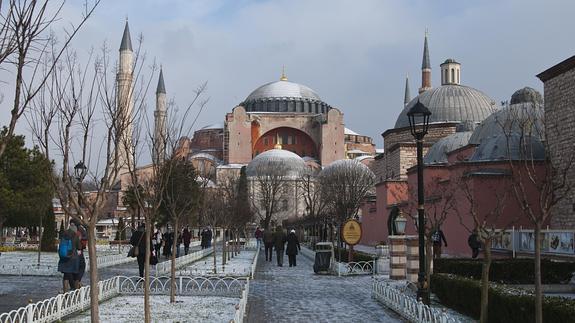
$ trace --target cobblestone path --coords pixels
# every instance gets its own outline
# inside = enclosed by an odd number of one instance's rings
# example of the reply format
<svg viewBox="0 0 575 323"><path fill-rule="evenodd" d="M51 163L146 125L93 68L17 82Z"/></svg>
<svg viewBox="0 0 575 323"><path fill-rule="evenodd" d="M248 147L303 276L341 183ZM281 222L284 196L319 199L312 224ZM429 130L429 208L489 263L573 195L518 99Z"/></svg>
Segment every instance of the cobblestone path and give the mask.
<svg viewBox="0 0 575 323"><path fill-rule="evenodd" d="M290 267L286 264L282 267L277 266L275 260L275 253L273 262L266 262L262 251L259 256L255 279L250 282L250 292L248 300L248 322L252 323L267 322L389 322L402 322L401 318L390 310L371 298L371 276L339 277L314 274L312 260L299 254L297 258L298 263L297 267ZM284 260L287 264L287 255Z"/></svg>

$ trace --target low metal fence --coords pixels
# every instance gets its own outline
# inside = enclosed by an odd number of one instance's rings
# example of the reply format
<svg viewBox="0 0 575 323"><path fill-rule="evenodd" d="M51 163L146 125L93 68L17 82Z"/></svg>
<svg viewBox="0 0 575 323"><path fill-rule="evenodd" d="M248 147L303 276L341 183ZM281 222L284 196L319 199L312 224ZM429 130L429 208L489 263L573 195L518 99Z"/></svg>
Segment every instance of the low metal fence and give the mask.
<svg viewBox="0 0 575 323"><path fill-rule="evenodd" d="M384 304L384 305L397 313L410 322L419 323L458 323L463 322L458 319L448 314L444 311L426 305L385 282L374 279L372 286L372 297Z"/></svg>
<svg viewBox="0 0 575 323"><path fill-rule="evenodd" d="M6 313L0 314L0 323L39 323L59 321L67 316L87 310L90 306L90 286L86 286L79 289L62 294L56 296ZM215 277L177 277L176 294L182 296L194 296L203 295L233 297L240 297L240 302L236 307L235 322L243 322L249 289L249 278ZM119 295L144 295L144 279L140 277L116 276L98 283L100 302ZM152 295L169 295L171 286L170 277L150 277L150 291Z"/></svg>
<svg viewBox="0 0 575 323"><path fill-rule="evenodd" d="M175 259L175 265L176 269L205 257L213 253L213 248L204 249L190 253L187 255L179 257ZM156 275L161 275L170 272L171 268L171 261L169 260L156 264L155 271Z"/></svg>
<svg viewBox="0 0 575 323"><path fill-rule="evenodd" d="M350 262L347 263L343 262L332 262L332 271L339 276L358 275L371 275L375 274L376 263L375 259L370 261L366 261Z"/></svg>

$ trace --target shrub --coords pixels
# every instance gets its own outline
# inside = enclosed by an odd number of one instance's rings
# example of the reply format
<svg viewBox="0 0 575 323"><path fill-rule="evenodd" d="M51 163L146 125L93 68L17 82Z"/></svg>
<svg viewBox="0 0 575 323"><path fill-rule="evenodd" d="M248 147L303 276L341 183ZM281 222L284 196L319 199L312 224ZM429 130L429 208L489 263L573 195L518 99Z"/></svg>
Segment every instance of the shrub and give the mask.
<svg viewBox="0 0 575 323"><path fill-rule="evenodd" d="M534 280L534 259L493 259L490 269L490 281L511 284L533 284ZM452 258L450 259L440 259L434 260L434 272L439 273L447 273L471 278L480 279L482 268L482 259L460 259ZM575 262L563 262L546 259L541 259L542 283L547 284L559 284L568 282L575 271Z"/></svg>
<svg viewBox="0 0 575 323"><path fill-rule="evenodd" d="M488 322L533 322L535 317L534 296L531 291L491 283L489 291L489 301L488 305L489 311ZM431 279L431 290L441 301L445 305L472 317L478 319L480 314L480 281L464 277L448 274L432 274ZM556 297L544 297L543 304L543 322L575 322L575 300Z"/></svg>
<svg viewBox="0 0 575 323"><path fill-rule="evenodd" d="M354 250L353 255L353 260L354 262L365 261L371 261L374 259L371 255L357 251ZM338 249L336 246L334 249L335 258L337 261L344 262L348 262L348 257L349 249L342 249L341 252L341 260L339 260L339 256Z"/></svg>

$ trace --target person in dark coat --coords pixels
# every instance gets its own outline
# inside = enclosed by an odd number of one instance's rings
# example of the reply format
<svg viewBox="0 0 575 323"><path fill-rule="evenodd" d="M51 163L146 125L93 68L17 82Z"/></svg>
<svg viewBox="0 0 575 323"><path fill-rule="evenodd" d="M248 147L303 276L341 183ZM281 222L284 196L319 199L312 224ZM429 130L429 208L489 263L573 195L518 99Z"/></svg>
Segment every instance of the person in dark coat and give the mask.
<svg viewBox="0 0 575 323"><path fill-rule="evenodd" d="M212 236L213 238L212 230L208 228L207 230L206 237L207 248L210 248L212 243Z"/></svg>
<svg viewBox="0 0 575 323"><path fill-rule="evenodd" d="M146 250L145 241L145 228L144 224L140 224L137 229L132 235L130 242L131 245L138 249L137 261L139 268L139 273L140 277L144 277L144 267Z"/></svg>
<svg viewBox="0 0 575 323"><path fill-rule="evenodd" d="M71 240L72 244L72 248L69 257L60 257L58 264L58 271L63 273L63 291L65 292L76 289L75 279L75 275L79 274L79 268L80 262L78 254L78 250L81 250L82 248L81 242L77 235L77 227L72 221L69 226L68 230L64 231L60 240Z"/></svg>
<svg viewBox="0 0 575 323"><path fill-rule="evenodd" d="M263 234L263 238L265 250L266 261L272 262L272 254L274 242L274 234L273 232L270 228L269 230L265 230Z"/></svg>
<svg viewBox="0 0 575 323"><path fill-rule="evenodd" d="M276 252L277 260L277 265L281 267L283 266L283 255L285 243L287 238L281 226L277 226L275 234L274 232L274 247Z"/></svg>
<svg viewBox="0 0 575 323"><path fill-rule="evenodd" d="M163 255L167 258L171 257L172 253L172 245L174 241L174 234L169 228L166 233L163 235L164 243L163 251Z"/></svg>
<svg viewBox="0 0 575 323"><path fill-rule="evenodd" d="M182 237L183 239L184 247L184 251L185 255L187 255L189 251L190 242L191 242L192 235L188 227L186 227L183 231Z"/></svg>
<svg viewBox="0 0 575 323"><path fill-rule="evenodd" d="M468 239L468 244L469 246L472 250L472 258L474 259L478 256L479 252L479 248L481 247L481 242L480 242L477 229L475 229L471 234Z"/></svg>
<svg viewBox="0 0 575 323"><path fill-rule="evenodd" d="M289 267L296 266L296 256L301 249L298 238L297 237L293 228L287 236L287 241L286 254L288 255Z"/></svg>
<svg viewBox="0 0 575 323"><path fill-rule="evenodd" d="M79 264L79 268L78 273L74 274L75 287L80 289L81 285L81 281L85 272L86 264L84 252L87 246L87 232L85 228L79 223L74 220L71 221L76 225L77 229L77 236L81 243L81 249L78 250Z"/></svg>
<svg viewBox="0 0 575 323"><path fill-rule="evenodd" d="M436 228L432 234L431 237L433 249L433 259L437 259L441 258L442 250L442 240L445 245L446 248L447 246L447 242L443 232L440 228Z"/></svg>

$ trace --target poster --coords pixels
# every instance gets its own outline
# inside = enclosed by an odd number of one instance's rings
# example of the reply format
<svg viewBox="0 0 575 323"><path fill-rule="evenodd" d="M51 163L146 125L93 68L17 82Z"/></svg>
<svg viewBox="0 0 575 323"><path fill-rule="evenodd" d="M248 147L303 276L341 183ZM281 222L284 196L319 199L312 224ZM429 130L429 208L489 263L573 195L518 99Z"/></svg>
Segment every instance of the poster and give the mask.
<svg viewBox="0 0 575 323"><path fill-rule="evenodd" d="M574 245L574 232L552 232L548 234L549 240L549 252L575 254Z"/></svg>

